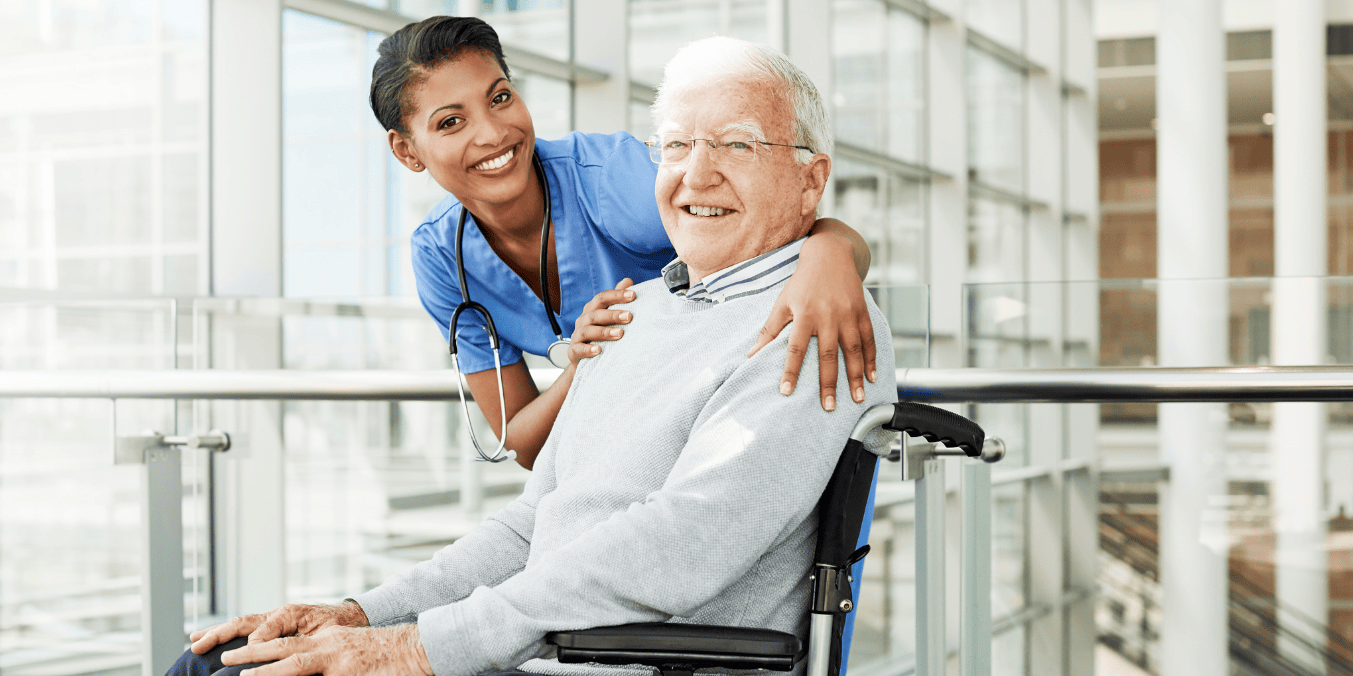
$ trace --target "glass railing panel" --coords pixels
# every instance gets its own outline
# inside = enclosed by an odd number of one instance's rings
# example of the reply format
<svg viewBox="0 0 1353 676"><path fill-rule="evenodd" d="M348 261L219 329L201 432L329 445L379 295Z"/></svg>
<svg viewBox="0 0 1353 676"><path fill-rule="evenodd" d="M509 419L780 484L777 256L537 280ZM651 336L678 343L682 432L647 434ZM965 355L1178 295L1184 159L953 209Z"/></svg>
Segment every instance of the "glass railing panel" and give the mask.
<svg viewBox="0 0 1353 676"><path fill-rule="evenodd" d="M1231 659L1305 669L1320 663L1353 669L1353 537L1353 406L1343 403L1282 405L1304 407L1324 429L1317 481L1291 478L1295 440L1274 436L1277 403L1231 402L1217 406L1223 455L1214 465L1224 479L1207 499L1206 524L1224 523ZM1312 338L1308 365L1353 365L1353 277L1183 280L1132 280L968 285L965 343L971 366L1150 368L1162 364L1162 335L1176 341L1201 341L1212 331L1215 355L1191 366L1265 366L1274 362L1274 341ZM1148 669L1158 668L1162 606L1158 544L1163 491L1191 488L1138 477L1132 481L1110 479L1100 484L1101 559L1097 616L1101 641L1120 658ZM1163 464L1158 411L1162 405L1145 401L1071 405L1031 404L1003 420L986 406L975 406L979 421L989 430L1011 422L1027 436L1024 462L1035 467L1070 458L1094 458L1104 469ZM1289 575L1312 575L1317 592L1304 598L1282 590L1285 565ZM1285 302L1308 309L1285 326L1273 326ZM1285 509L1310 512L1314 523L1301 528L1280 513ZM1162 320L1180 301L1193 301L1193 307ZM1054 427L1037 422L1061 415L1064 423ZM1086 420L1074 421L1076 409L1093 411Z"/></svg>
<svg viewBox="0 0 1353 676"><path fill-rule="evenodd" d="M138 465L114 465L114 437L152 429L171 435L188 428L188 408L170 401L86 399L0 399L0 672L13 674L138 673L141 659L142 537L141 479ZM0 294L0 370L173 369L178 361L176 302L169 300L82 300L17 291ZM190 619L208 612L205 457L202 451L183 452L184 584L185 615Z"/></svg>
<svg viewBox="0 0 1353 676"><path fill-rule="evenodd" d="M992 531L991 556L992 578L991 603L993 619L1007 617L1023 609L1027 603L1026 587L1027 563L1025 552L1028 526L1025 485L1021 482L994 487L992 491Z"/></svg>
<svg viewBox="0 0 1353 676"><path fill-rule="evenodd" d="M276 447L283 476L279 509L285 524L277 551L285 552L283 598L293 601L332 601L370 588L450 543L520 492L528 473L512 463L492 465L467 461L467 427L456 402L24 400L0 400L0 552L1 665L7 674L140 670L141 487L136 467L112 465L113 437L150 430L185 435L221 427L233 437L232 451L209 458L204 451L184 451L185 614L189 629L212 623L240 605L243 581L228 538L260 527L244 520L240 500L250 492L231 467ZM354 302L253 299L86 301L0 298L0 302L0 364L10 369L281 369L316 372L366 369L445 370L451 367L440 333L414 299L385 299ZM864 604L855 645L858 663L912 656L914 587L909 547L912 516L897 464L883 463L875 551L896 550L872 560L864 581L871 602ZM929 364L928 287L873 287L869 291L889 320L898 368ZM469 407L481 440L493 438L474 405ZM89 624L74 642L57 630ZM216 475L215 506L209 504L206 478ZM102 543L92 551L75 553L90 542Z"/></svg>
<svg viewBox="0 0 1353 676"><path fill-rule="evenodd" d="M910 482L903 482L900 463L884 461L879 464L879 482L874 519L870 535L871 552L866 559L850 654L851 673L884 673L915 661L915 515ZM918 368L930 366L929 287L923 285L870 287L869 291L887 319L893 335L893 345L897 368Z"/></svg>
<svg viewBox="0 0 1353 676"><path fill-rule="evenodd" d="M488 464L468 462L465 424L458 402L322 401L279 401L285 484L287 599L291 601L329 601L365 591L463 535L485 514L519 493L528 473L513 463ZM211 356L200 368L277 368L320 371L377 369L444 370L452 366L438 329L414 299L382 299L353 302L285 300L202 300L193 305L200 352ZM495 438L473 403L470 407L481 440ZM239 409L240 402L215 402L214 410Z"/></svg>
<svg viewBox="0 0 1353 676"><path fill-rule="evenodd" d="M459 404L451 402L280 401L285 472L287 600L330 601L374 587L390 575L427 558L474 527L483 516L519 494L528 473L512 463L489 465L465 460L470 448ZM265 368L267 358L289 370L386 369L434 370L451 368L439 331L416 301L409 299L352 302L281 300L202 299L194 303L195 350L198 368ZM912 557L900 553L872 560L863 582L871 602L863 605L853 649L860 662L913 655L914 631L910 609L914 603ZM929 289L924 286L870 288L870 292L889 322L898 368L928 365ZM900 501L901 473L899 464L883 463L875 550L910 548L911 506ZM494 439L474 404L470 406L480 440ZM240 402L214 402L214 414L224 416L223 407L238 408ZM528 359L533 368L547 365Z"/></svg>

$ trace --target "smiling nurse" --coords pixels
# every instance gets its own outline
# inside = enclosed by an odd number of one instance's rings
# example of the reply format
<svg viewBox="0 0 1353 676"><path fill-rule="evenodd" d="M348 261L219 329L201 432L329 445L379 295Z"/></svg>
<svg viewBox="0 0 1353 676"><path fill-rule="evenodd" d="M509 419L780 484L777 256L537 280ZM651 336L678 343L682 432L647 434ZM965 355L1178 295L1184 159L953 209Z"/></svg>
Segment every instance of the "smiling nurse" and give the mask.
<svg viewBox="0 0 1353 676"><path fill-rule="evenodd" d="M372 110L386 130L394 157L414 172L427 171L448 193L412 235L413 264L420 300L448 339L453 313L464 300L461 275L472 299L489 311L500 343L501 369L497 369L484 321L477 312L463 311L457 319L457 362L475 400L497 434L528 469L546 439L570 385L578 360L601 353L596 342L620 339L631 314L610 307L634 299L630 284L659 276L675 254L660 219L653 191L658 168L645 145L624 132L609 135L573 133L557 141L536 140L530 113L513 86L496 33L484 21L466 17L434 17L402 28L381 43L371 88ZM861 401L864 378L875 381L873 332L860 284L870 261L867 247L857 233L837 220L820 219L801 250L801 262L757 338L744 337L753 353L791 323L790 350L779 390L791 395L811 337L818 337L822 406L834 410L838 347L845 355L852 399ZM564 373L541 394L536 387L520 353L545 354L563 331L555 326L573 327ZM718 229L720 221L737 222L737 209L686 205L686 213ZM463 244L456 242L463 221Z"/></svg>

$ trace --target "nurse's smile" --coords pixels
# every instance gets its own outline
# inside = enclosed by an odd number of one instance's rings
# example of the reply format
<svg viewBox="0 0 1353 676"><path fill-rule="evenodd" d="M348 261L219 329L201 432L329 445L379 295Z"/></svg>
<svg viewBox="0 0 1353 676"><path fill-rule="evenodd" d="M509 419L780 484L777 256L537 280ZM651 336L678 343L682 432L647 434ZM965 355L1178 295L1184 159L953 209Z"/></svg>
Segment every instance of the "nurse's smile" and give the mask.
<svg viewBox="0 0 1353 676"><path fill-rule="evenodd" d="M493 171L504 167L515 157L516 145L503 151L496 153L489 158L471 167L472 170L481 171Z"/></svg>

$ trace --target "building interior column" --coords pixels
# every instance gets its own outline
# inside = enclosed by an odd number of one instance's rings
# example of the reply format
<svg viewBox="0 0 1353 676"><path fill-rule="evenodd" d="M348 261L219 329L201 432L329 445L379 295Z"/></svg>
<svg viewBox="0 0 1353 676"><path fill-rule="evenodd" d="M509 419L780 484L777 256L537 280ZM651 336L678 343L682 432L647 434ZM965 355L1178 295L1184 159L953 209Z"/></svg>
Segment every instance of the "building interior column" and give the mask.
<svg viewBox="0 0 1353 676"><path fill-rule="evenodd" d="M1327 200L1326 23L1323 0L1289 0L1275 16L1273 43L1275 272L1271 328L1272 363L1276 365L1318 365L1326 362L1327 322ZM1276 532L1276 593L1279 623L1286 631L1278 636L1279 653L1317 674L1325 672L1325 661L1303 646L1303 637L1321 647L1327 640L1297 618L1303 615L1323 625L1328 622L1328 588L1324 506L1326 405L1312 402L1274 403L1271 442L1273 524Z"/></svg>
<svg viewBox="0 0 1353 676"><path fill-rule="evenodd" d="M1215 366L1227 363L1227 287L1223 279L1228 273L1227 197L1227 128L1224 36L1219 0L1173 0L1159 4L1160 26L1157 40L1158 246L1158 359L1161 366ZM1224 404L1176 403L1159 406L1160 451L1171 478L1161 485L1159 554L1164 628L1174 628L1161 636L1160 673L1164 676L1228 673L1225 515L1209 509L1209 502L1227 491L1222 465L1227 414Z"/></svg>

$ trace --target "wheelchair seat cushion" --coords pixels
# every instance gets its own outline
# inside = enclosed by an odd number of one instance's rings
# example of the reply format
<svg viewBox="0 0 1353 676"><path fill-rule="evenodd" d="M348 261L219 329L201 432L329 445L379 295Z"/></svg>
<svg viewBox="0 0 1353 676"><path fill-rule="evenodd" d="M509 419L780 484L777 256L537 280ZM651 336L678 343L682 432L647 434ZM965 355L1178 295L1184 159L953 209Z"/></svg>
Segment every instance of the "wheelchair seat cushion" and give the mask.
<svg viewBox="0 0 1353 676"><path fill-rule="evenodd" d="M561 648L587 652L616 650L621 651L647 651L667 653L719 653L773 658L778 657L794 657L800 653L800 640L792 634L766 629L667 623L637 623L610 627L602 627L576 631L554 632L547 635L546 641Z"/></svg>

